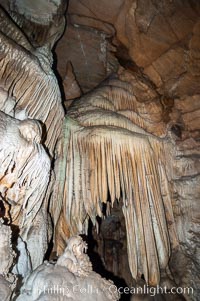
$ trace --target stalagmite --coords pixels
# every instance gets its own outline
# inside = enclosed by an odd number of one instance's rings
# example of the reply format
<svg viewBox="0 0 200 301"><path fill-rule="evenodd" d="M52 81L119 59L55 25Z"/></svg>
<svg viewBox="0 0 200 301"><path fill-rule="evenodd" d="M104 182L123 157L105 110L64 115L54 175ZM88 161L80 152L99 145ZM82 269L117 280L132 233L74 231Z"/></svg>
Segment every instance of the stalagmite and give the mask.
<svg viewBox="0 0 200 301"><path fill-rule="evenodd" d="M11 297L12 293L12 291L16 286L16 282L17 278L13 275L15 274L10 273L10 268L12 267L14 260L15 257L16 259L16 254L13 250L12 245L12 234L11 227L7 225L5 225L3 219L1 219L0 222L0 256L1 260L0 265L0 297L2 301L9 301Z"/></svg>
<svg viewBox="0 0 200 301"><path fill-rule="evenodd" d="M97 301L105 301L109 300L114 301L119 300L119 294L116 290L113 282L102 277L93 271L89 257L85 253L87 249L87 245L85 244L80 236L73 236L67 241L67 246L63 254L58 259L56 263L48 263L46 262L37 268L30 277L27 278L21 290L21 294L17 299L17 301L34 301L38 300L42 301L49 300L58 300L62 301L69 300L73 301L77 300L90 301L96 300Z"/></svg>
<svg viewBox="0 0 200 301"><path fill-rule="evenodd" d="M36 266L41 263L47 248L47 240L45 240L45 230L43 233L41 226L39 231L37 231L37 242L40 247L42 253L40 257L34 251L29 232L33 232L35 222L38 218L37 216L44 205L43 201L46 193L50 174L50 160L44 149L40 144L41 136L41 127L38 121L28 119L21 121L13 118L0 111L0 136L1 140L0 151L0 185L1 199L6 209L6 216L10 223L11 223L19 228L19 233L24 240L26 241L27 247L31 255L32 267Z"/></svg>

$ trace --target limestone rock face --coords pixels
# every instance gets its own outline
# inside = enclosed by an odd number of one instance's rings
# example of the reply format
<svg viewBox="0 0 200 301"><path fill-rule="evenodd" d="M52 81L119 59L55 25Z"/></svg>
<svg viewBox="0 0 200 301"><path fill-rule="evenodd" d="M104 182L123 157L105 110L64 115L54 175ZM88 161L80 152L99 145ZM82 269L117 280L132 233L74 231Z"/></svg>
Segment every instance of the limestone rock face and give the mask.
<svg viewBox="0 0 200 301"><path fill-rule="evenodd" d="M0 297L2 301L9 301L11 297L12 292L10 286L9 282L1 275L0 276Z"/></svg>
<svg viewBox="0 0 200 301"><path fill-rule="evenodd" d="M15 253L13 251L11 241L11 230L9 226L4 225L2 219L0 222L0 227L1 231L0 236L1 234L1 247L0 252L2 260L0 266L0 274L3 275L7 276L11 267L12 266Z"/></svg>
<svg viewBox="0 0 200 301"><path fill-rule="evenodd" d="M28 279L22 289L22 293L17 299L17 301L51 301L58 300L63 301L82 300L86 301L87 300L91 301L95 300L100 301L114 300L118 300L117 296L114 297L113 288L113 283L101 278L99 275L93 272L86 278L81 278L77 277L67 269L61 266L56 266L53 264L45 263L36 269Z"/></svg>
<svg viewBox="0 0 200 301"><path fill-rule="evenodd" d="M101 28L94 29L87 26L76 24L76 21L70 18L64 36L59 43L56 49L57 56L62 58L62 60L58 60L58 69L62 78L64 79L65 73L65 67L69 59L72 62L77 80L81 87L84 92L88 91L95 87L98 83L105 79L108 75L117 70L118 64L117 60L111 52L116 50L109 41L110 34L101 30Z"/></svg>
<svg viewBox="0 0 200 301"><path fill-rule="evenodd" d="M62 301L73 300L94 300L101 301L114 300L119 300L119 296L114 287L114 283L103 278L99 275L92 271L92 267L88 256L84 253L87 249L87 245L85 244L80 236L70 237L65 251L58 259L57 263L50 263L46 262L37 268L25 282L21 290L20 298L19 296L16 301L34 301L38 300L43 301L49 301L58 300Z"/></svg>
<svg viewBox="0 0 200 301"><path fill-rule="evenodd" d="M62 0L55 1L51 0L50 1L42 0L37 0L33 2L29 0L9 0L9 4L7 9L12 17L22 30L24 32L25 32L32 44L36 47L42 47L48 43L48 47L52 48L55 43L63 32L65 24L65 20L63 14L67 6L68 1Z"/></svg>
<svg viewBox="0 0 200 301"><path fill-rule="evenodd" d="M97 274L93 272L86 278L79 278L65 268L48 263L44 263L42 266L38 267L27 281L22 289L23 291L21 295L17 299L17 301L51 301L58 300L62 301L83 300L87 300L91 301L95 300L100 301L117 300L112 293L112 285L114 284L103 279ZM107 287L103 286L107 285Z"/></svg>
<svg viewBox="0 0 200 301"><path fill-rule="evenodd" d="M77 27L82 34L82 28L87 31L97 29L105 33L109 33L116 47L122 54L122 58L131 61L143 69L144 74L149 77L159 90L170 96L187 94L191 94L194 90L199 91L197 83L199 74L198 58L199 36L198 30L200 11L199 3L195 1L184 1L184 5L179 1L160 1L159 4L153 1L136 1L124 0L106 3L106 1L102 2L86 0L81 2L76 0L69 3L68 16L70 24ZM74 38L73 44L76 44L76 51L81 48L85 49L85 62L87 61L87 57L99 51L90 51L87 37L83 35L80 45L79 39ZM71 53L63 39L60 47L58 44L57 53L61 53L61 47L63 58ZM76 63L75 52L71 63ZM66 39L71 36L70 31L66 35ZM76 36L78 31L74 28L74 36ZM128 50L126 52L119 49L123 47ZM79 68L79 78L81 77L80 72L85 72Z"/></svg>
<svg viewBox="0 0 200 301"><path fill-rule="evenodd" d="M12 290L15 288L16 284L16 278L11 272L10 274L10 270L13 264L16 254L13 250L12 245L12 232L10 226L4 224L4 222L2 218L0 221L0 254L1 258L0 267L0 297L2 301L9 301L11 300Z"/></svg>

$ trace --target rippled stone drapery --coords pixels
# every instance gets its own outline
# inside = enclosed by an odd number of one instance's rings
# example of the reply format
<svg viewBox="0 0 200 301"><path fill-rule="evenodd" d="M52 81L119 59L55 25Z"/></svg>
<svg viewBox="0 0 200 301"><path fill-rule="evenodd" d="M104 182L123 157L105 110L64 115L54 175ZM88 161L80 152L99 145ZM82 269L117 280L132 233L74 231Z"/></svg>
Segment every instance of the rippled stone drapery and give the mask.
<svg viewBox="0 0 200 301"><path fill-rule="evenodd" d="M64 111L61 102L61 96L57 80L51 68L52 61L50 53L51 49L44 44L49 42L45 40L42 47L36 49L30 42L24 34L4 10L0 7L0 23L1 27L0 38L0 83L1 137L1 164L0 168L1 180L1 197L5 206L8 211L8 218L11 224L19 228L19 234L27 244L31 257L33 269L43 262L42 261L48 246L48 232L51 232L51 228L48 218L47 208L51 184L53 180L49 155L52 159L55 155L56 144L60 135L62 126L62 120L64 116ZM33 247L37 241L38 251L36 252ZM41 142L45 145L46 151L44 149ZM36 118L38 121L31 120ZM59 26L58 31L62 29Z"/></svg>
<svg viewBox="0 0 200 301"><path fill-rule="evenodd" d="M34 258L34 252L30 255L35 268L41 263L49 240L48 233L51 229L47 212L47 206L54 182L54 174L51 168L50 180L48 173L49 161L38 139L41 134L41 129L38 122L26 120L32 118L38 119L46 126L46 133L41 139L52 160L62 157L56 175L57 179L54 196L51 203L51 212L55 222L57 250L61 252L66 242L66 237L74 233L86 231L88 217L95 223L95 215L102 215L102 203L107 203L107 212L116 198L122 202L127 227L138 231L128 231L129 260L132 273L135 278L144 274L147 281L153 284L159 282L159 274L167 265L171 251L177 244L171 205L172 202L180 245L178 255L173 254L171 267L177 284L198 286L197 276L199 271L198 260L199 217L198 213L199 185L199 66L198 62L199 50L199 4L195 1L184 1L184 5L178 1L148 1L148 12L146 13L145 1L116 1L117 10L113 10L112 2L101 2L109 9L101 15L101 5L95 5L96 1L76 1L71 1L70 20L75 25L90 26L87 35L91 36L90 27L97 29L100 43L100 61L106 70L113 63L113 71L119 64L113 61L113 55L109 56L111 41L106 42L107 37L115 36L115 47L111 51L118 51L119 63L132 71L131 81L129 72L121 73L119 80L115 77L99 87L95 91L72 104L65 122L64 138L61 142L60 149L56 146L61 130L64 115L58 85L51 69L52 59L51 48L63 29L63 16L58 17L66 1L50 0L45 7L45 1L13 0L8 10L18 26L1 10L0 16L1 28L0 67L0 110L14 118L6 117L8 123L17 125L14 132L19 138L16 150L7 154L5 162L9 162L9 157L14 158L19 169L26 172L17 177L13 162L8 163L10 167L7 171L2 163L2 195L14 224L20 227L20 234L27 243L29 250L37 241L38 252ZM42 171L34 167L40 155L45 167ZM25 144L29 146L24 157L18 156ZM41 1L41 14L30 12L30 8L37 9ZM80 6L85 8L81 12L84 16L75 13ZM48 6L47 18L40 18ZM18 183L21 191L18 199L14 190L18 191ZM14 187L7 185L7 179L14 183ZM45 200L41 197L47 187L47 192ZM38 190L33 192L32 184L38 186ZM168 135L170 129L170 135L176 135L171 140ZM95 7L95 12L85 6ZM33 157L27 152L33 149ZM76 82L71 73L72 82ZM33 175L34 181L28 179ZM151 254L155 260L150 261ZM20 29L26 33L27 39ZM26 162L29 168L27 174ZM24 4L28 5L26 11Z"/></svg>
<svg viewBox="0 0 200 301"><path fill-rule="evenodd" d="M148 119L150 114L157 115L155 119L159 120L159 102L153 94L149 107L153 108L147 117L142 110L143 104L137 102L130 84L115 78L95 91L90 93L75 101L68 110L68 115L65 120L63 145L62 146L63 161L59 167L60 171L60 182L56 191L58 198L56 204L63 204L63 210L70 228L70 232L74 234L87 232L88 217L95 223L97 215L102 217L102 203L106 203L108 213L115 200L123 200L123 212L125 217L128 245L129 264L133 278L140 278L143 273L145 280L152 285L158 284L160 279L160 270L165 269L169 261L171 249L177 246L177 240L171 204L170 190L165 168L166 160L164 150L164 140L149 133L133 123L136 117L138 124L148 127ZM59 207L52 207L52 212L56 213ZM160 136L165 135L157 129ZM160 107L160 116L163 111Z"/></svg>

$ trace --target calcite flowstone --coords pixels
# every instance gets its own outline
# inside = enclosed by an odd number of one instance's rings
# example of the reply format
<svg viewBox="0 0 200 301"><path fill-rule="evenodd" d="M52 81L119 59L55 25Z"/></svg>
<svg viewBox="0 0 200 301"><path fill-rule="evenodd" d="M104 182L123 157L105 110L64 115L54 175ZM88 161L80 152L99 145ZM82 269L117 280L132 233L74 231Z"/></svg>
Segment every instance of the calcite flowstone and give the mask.
<svg viewBox="0 0 200 301"><path fill-rule="evenodd" d="M112 300L114 301L119 299L118 293L114 283L103 278L99 275L92 271L92 267L88 256L84 253L87 249L87 245L80 236L73 236L68 241L68 245L62 255L58 259L57 263L49 262L51 263L46 262L37 268L25 282L21 290L21 294L17 299L17 301L49 301L58 300L63 301L68 300L73 301L71 300L103 301Z"/></svg>

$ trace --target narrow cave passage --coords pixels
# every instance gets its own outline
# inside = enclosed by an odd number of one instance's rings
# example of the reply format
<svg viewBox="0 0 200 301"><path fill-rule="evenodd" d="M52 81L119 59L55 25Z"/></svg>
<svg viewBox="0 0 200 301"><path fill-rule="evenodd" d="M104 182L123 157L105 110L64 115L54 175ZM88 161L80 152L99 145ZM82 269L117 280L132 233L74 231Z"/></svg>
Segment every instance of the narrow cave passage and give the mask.
<svg viewBox="0 0 200 301"><path fill-rule="evenodd" d="M94 271L100 274L104 278L112 280L118 289L120 288L124 288L133 286L134 282L131 275L128 262L127 251L127 245L125 223L124 217L122 211L121 204L116 201L111 211L110 215L103 219L97 218L98 227L99 229L97 234L97 228L93 226L91 220L89 223L88 234L86 238L88 245L88 254L91 260L93 267ZM131 296L130 294L122 294L120 300L130 300Z"/></svg>

